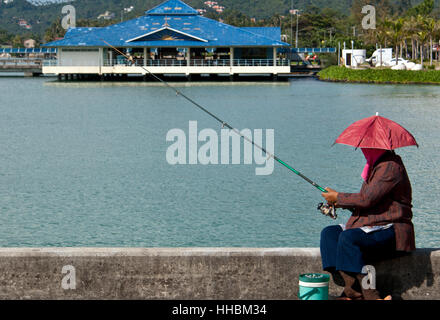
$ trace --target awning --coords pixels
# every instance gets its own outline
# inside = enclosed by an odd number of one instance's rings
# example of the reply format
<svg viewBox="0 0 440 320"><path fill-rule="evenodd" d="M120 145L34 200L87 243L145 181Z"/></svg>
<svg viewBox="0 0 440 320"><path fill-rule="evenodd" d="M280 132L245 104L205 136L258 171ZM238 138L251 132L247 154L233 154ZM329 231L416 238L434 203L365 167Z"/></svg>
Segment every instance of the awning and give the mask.
<svg viewBox="0 0 440 320"><path fill-rule="evenodd" d="M0 48L0 53L57 53L57 48Z"/></svg>

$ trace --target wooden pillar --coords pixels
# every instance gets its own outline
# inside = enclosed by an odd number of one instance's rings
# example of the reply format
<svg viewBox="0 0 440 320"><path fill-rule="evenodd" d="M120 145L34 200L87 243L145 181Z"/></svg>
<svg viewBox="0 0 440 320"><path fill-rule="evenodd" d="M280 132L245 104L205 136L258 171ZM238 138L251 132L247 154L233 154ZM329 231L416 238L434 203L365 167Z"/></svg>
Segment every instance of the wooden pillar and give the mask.
<svg viewBox="0 0 440 320"><path fill-rule="evenodd" d="M99 48L99 61L98 59L99 67L99 73L101 76L102 72L102 67L104 64L104 50L103 48Z"/></svg>
<svg viewBox="0 0 440 320"><path fill-rule="evenodd" d="M233 66L234 54L234 48L231 47L230 50L230 64L231 68Z"/></svg>
<svg viewBox="0 0 440 320"><path fill-rule="evenodd" d="M189 48L187 48L187 58L186 56L187 60L187 66L190 66L191 54L191 49Z"/></svg>
<svg viewBox="0 0 440 320"><path fill-rule="evenodd" d="M233 74L234 74L233 70L234 64L233 66L234 56L234 48L232 47L230 47L230 71L231 79L229 80L233 81L234 80L233 78Z"/></svg>
<svg viewBox="0 0 440 320"><path fill-rule="evenodd" d="M148 48L144 47L144 56L143 65L146 66L147 66L147 58L148 60L147 53L147 49Z"/></svg>

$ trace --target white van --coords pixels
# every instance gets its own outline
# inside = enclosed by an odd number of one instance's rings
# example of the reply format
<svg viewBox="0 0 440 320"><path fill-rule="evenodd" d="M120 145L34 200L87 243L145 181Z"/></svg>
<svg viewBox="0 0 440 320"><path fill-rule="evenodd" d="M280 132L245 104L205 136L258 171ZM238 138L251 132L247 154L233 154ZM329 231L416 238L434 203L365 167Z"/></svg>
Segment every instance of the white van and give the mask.
<svg viewBox="0 0 440 320"><path fill-rule="evenodd" d="M379 49L375 50L371 57L369 59L365 60L370 63L375 67L382 66L380 65L385 66L389 65L389 63L393 58L393 49L391 48L381 48L383 49Z"/></svg>

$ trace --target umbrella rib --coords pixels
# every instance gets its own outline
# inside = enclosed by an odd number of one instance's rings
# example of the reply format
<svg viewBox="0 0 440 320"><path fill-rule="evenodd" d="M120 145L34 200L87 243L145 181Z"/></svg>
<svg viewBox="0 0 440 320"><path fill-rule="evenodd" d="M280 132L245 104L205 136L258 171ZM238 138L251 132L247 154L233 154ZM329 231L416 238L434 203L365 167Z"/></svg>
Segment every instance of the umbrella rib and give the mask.
<svg viewBox="0 0 440 320"><path fill-rule="evenodd" d="M372 126L376 120L377 116L369 125L367 129L365 130L363 135L361 139L360 139L358 144L357 145L355 149L358 149L360 145L365 137L368 131Z"/></svg>
<svg viewBox="0 0 440 320"><path fill-rule="evenodd" d="M388 148L387 150L393 150L393 143L392 139L391 128L386 128L381 124L383 123L379 121L378 124L382 130L383 131L384 131L387 136ZM380 121L380 118L379 119Z"/></svg>

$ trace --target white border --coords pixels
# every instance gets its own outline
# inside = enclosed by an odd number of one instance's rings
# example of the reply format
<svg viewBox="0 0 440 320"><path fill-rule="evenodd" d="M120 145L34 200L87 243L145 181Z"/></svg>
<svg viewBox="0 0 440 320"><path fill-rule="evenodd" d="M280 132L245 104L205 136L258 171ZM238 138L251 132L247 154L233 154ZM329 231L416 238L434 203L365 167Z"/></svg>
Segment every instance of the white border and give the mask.
<svg viewBox="0 0 440 320"><path fill-rule="evenodd" d="M208 42L208 40L203 39L181 31L168 27L162 27L162 28L137 37L132 39L126 40L126 42L132 42L144 37L151 35L164 30L169 30L195 39L204 42Z"/></svg>

